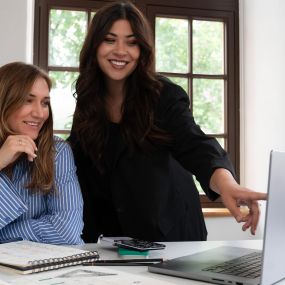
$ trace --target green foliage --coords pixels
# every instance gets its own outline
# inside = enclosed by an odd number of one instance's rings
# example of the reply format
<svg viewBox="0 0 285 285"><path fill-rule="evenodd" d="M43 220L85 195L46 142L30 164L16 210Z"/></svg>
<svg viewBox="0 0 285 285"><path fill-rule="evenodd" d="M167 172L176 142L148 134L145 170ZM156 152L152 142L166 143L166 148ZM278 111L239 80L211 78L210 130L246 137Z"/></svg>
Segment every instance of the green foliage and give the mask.
<svg viewBox="0 0 285 285"><path fill-rule="evenodd" d="M217 133L223 133L224 131L224 93L224 84L223 80L209 79L193 79L193 114L197 122L205 132L210 134Z"/></svg>
<svg viewBox="0 0 285 285"><path fill-rule="evenodd" d="M156 39L155 43L156 47L156 67L157 71L172 72L188 72L189 49L188 46L189 33L188 28L188 20L182 19L173 19L157 17L156 20Z"/></svg>
<svg viewBox="0 0 285 285"><path fill-rule="evenodd" d="M79 62L79 55L87 29L87 13L83 11L70 11L64 10L52 9L50 12L49 39L49 65L58 66L70 66L74 67L78 66Z"/></svg>
<svg viewBox="0 0 285 285"><path fill-rule="evenodd" d="M65 71L61 72L57 71L51 71L49 74L52 80L52 84L54 89L69 89L72 94L74 93L75 87L75 82L78 76L78 72L69 72Z"/></svg>
<svg viewBox="0 0 285 285"><path fill-rule="evenodd" d="M193 73L198 74L223 74L224 70L224 35L223 37L224 30L224 26L222 22L206 21L194 20L193 23Z"/></svg>

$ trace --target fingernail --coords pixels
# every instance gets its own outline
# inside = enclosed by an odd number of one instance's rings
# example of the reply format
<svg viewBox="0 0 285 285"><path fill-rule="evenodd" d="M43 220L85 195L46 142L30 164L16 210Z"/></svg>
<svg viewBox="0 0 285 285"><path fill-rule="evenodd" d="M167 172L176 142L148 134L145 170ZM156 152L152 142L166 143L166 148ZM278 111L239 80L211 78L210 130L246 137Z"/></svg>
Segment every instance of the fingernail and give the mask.
<svg viewBox="0 0 285 285"><path fill-rule="evenodd" d="M242 217L241 216L237 216L239 217L236 217L237 222L241 222L242 221Z"/></svg>

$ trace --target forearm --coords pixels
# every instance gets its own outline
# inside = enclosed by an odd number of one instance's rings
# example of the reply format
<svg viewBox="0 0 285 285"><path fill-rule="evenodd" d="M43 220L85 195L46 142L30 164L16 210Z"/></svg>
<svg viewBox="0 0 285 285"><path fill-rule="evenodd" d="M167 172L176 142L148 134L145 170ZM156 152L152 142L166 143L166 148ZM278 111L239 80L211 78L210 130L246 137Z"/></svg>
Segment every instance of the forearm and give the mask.
<svg viewBox="0 0 285 285"><path fill-rule="evenodd" d="M82 244L83 242L81 236L83 228L82 215L82 210L72 210L74 211L62 212L58 215L46 215L41 218L37 220L31 220L30 223L38 237L41 241L46 243L61 244Z"/></svg>
<svg viewBox="0 0 285 285"><path fill-rule="evenodd" d="M210 188L217 193L221 195L223 192L228 190L229 189L238 188L239 186L238 184L231 173L231 172L226 169L222 168L217 168L213 173L210 180Z"/></svg>
<svg viewBox="0 0 285 285"><path fill-rule="evenodd" d="M82 241L80 237L82 231L83 225L81 217L81 211L74 211L72 212L55 214L51 215L44 215L36 219L34 218L29 219L25 220L19 219L13 223L9 224L0 231L0 239L9 239L13 238L20 237L25 240L30 240L38 242L48 243L55 244L82 244Z"/></svg>
<svg viewBox="0 0 285 285"><path fill-rule="evenodd" d="M19 196L17 193L13 184L10 180L5 174L1 173L0 174L0 229L2 229L15 220L29 209L28 208L27 206Z"/></svg>

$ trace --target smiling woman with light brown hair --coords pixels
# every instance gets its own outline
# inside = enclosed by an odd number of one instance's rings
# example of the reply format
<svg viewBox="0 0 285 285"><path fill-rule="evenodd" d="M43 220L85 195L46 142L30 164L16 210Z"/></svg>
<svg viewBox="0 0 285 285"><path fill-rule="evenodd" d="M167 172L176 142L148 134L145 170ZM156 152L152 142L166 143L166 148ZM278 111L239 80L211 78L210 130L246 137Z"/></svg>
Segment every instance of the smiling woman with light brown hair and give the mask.
<svg viewBox="0 0 285 285"><path fill-rule="evenodd" d="M46 73L40 69L34 66L30 66L20 63L10 63L0 69L0 146L8 139L11 144L15 143L15 147L27 153L30 160L34 159L35 153L35 148L37 148L37 157L31 165L31 172L32 178L29 188L46 192L51 191L53 185L54 175L54 153L53 130L53 121L50 103L49 93L52 84L50 79ZM37 82L36 87L41 87L46 89L47 93L42 102L47 106L44 109L44 118L37 118L36 121L40 123L40 127L26 123L22 125L23 131L18 132L12 126L16 120L15 116L17 116L22 106L33 106L26 103L34 98L30 92L36 80ZM11 164L7 165L3 158L0 161L0 169L6 167L6 171L11 170ZM31 134L32 138L26 137L27 145L24 144L24 138L21 139L21 144L18 143L19 135L26 135ZM15 158L22 153L20 150ZM30 145L27 144L29 140ZM35 142L32 141L34 138Z"/></svg>
<svg viewBox="0 0 285 285"><path fill-rule="evenodd" d="M53 123L50 99L51 80L45 72L36 66L20 62L13 62L0 67L0 183L1 187L0 204L0 241L19 239L24 239L49 243L58 243L74 244L83 243L80 237L82 229L82 199L74 165L72 153L68 144L53 135Z"/></svg>

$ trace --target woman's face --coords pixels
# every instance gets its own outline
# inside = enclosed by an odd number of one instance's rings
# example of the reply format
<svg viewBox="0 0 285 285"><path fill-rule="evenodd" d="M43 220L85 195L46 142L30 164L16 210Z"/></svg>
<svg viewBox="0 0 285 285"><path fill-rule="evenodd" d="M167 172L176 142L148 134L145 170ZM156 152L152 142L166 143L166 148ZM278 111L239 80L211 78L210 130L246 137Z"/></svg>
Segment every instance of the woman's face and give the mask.
<svg viewBox="0 0 285 285"><path fill-rule="evenodd" d="M99 45L97 52L97 58L99 65L109 82L124 82L129 75L134 71L137 65L140 55L140 48L134 35L129 22L122 19L114 22L110 30L105 37L104 41Z"/></svg>
<svg viewBox="0 0 285 285"><path fill-rule="evenodd" d="M7 121L8 125L15 133L23 135L27 135L34 140L37 138L40 131L43 125L49 116L49 107L50 101L49 90L48 85L44 78L39 77L34 83L23 105L8 117Z"/></svg>

